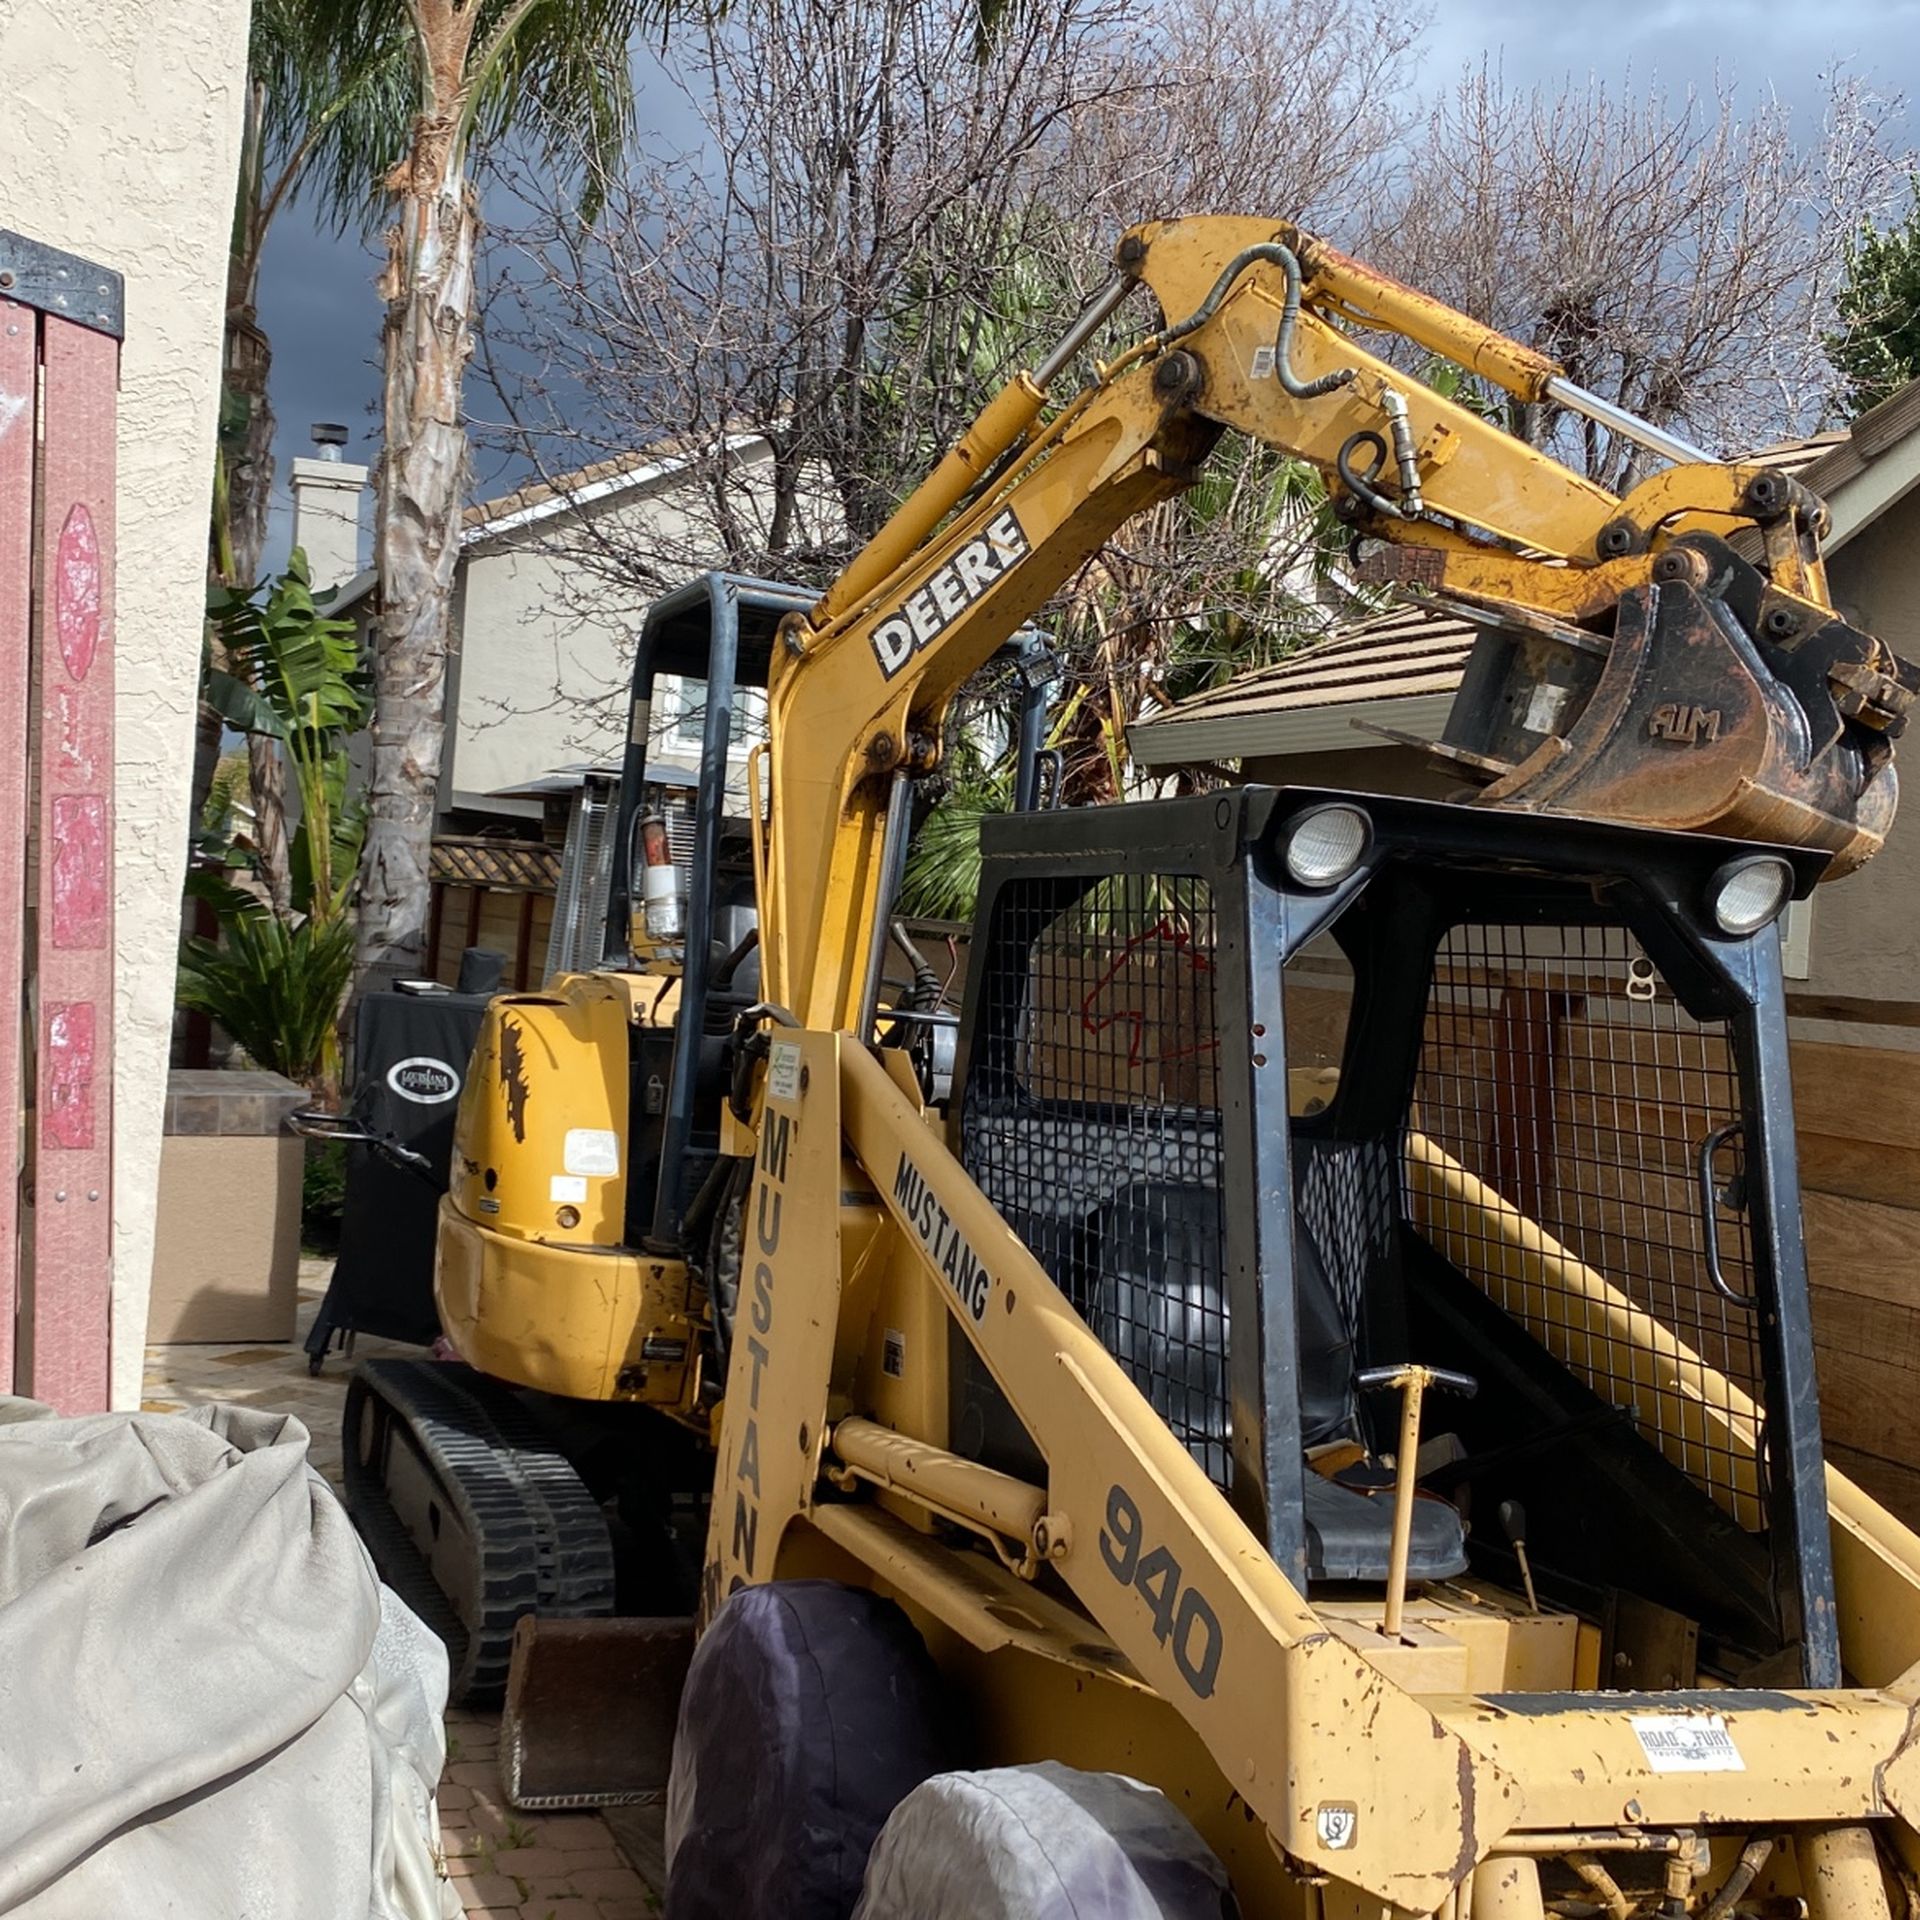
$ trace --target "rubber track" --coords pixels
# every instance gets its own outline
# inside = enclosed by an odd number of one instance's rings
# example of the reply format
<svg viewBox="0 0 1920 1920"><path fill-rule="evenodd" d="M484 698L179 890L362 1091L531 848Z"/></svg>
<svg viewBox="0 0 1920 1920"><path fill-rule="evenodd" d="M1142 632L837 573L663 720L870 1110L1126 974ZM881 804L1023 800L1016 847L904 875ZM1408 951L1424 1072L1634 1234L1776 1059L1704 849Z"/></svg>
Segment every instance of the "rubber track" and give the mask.
<svg viewBox="0 0 1920 1920"><path fill-rule="evenodd" d="M495 1705L504 1694L514 1625L526 1612L561 1617L605 1616L614 1609L613 1555L604 1518L591 1494L510 1389L461 1365L427 1361L369 1360L355 1369L344 1411L344 1467L348 1509L383 1578L449 1646L450 1701ZM470 1587L481 1595L477 1621L463 1620L438 1587L424 1558L391 1505L378 1466L389 1449L377 1448L373 1468L359 1461L359 1433L367 1399L383 1404L392 1446L410 1446L436 1484L446 1508L480 1560Z"/></svg>

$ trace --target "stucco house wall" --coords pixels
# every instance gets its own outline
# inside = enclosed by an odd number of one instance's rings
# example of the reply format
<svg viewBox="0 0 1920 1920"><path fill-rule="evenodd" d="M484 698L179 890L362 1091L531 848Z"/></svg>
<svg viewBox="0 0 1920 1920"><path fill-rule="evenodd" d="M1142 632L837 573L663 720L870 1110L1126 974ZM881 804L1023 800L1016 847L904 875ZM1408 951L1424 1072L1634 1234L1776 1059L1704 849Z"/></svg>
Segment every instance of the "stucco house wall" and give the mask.
<svg viewBox="0 0 1920 1920"><path fill-rule="evenodd" d="M634 640L651 594L613 579L596 560L598 540L576 524L588 510L601 525L601 540L666 553L686 553L688 574L711 538L693 512L681 475L671 473L605 503L546 522L508 527L477 539L462 558L458 616L460 635L443 780L442 810L498 807L484 797L566 765L618 756L624 731Z"/></svg>
<svg viewBox="0 0 1920 1920"><path fill-rule="evenodd" d="M113 1405L139 1405L175 969L203 602L207 517L218 399L226 246L237 166L248 0L89 0L81 7L44 0L0 0L0 63L8 104L0 132L0 223L122 272L127 314L118 420L116 655L116 934L113 1342Z"/></svg>
<svg viewBox="0 0 1920 1920"><path fill-rule="evenodd" d="M1902 785L1901 813L1882 853L1855 874L1821 887L1814 902L1809 994L1835 1002L1884 1001L1920 1013L1920 861L1920 761L1911 732L1896 750ZM1909 492L1830 556L1829 583L1835 605L1905 659L1920 659L1920 495Z"/></svg>

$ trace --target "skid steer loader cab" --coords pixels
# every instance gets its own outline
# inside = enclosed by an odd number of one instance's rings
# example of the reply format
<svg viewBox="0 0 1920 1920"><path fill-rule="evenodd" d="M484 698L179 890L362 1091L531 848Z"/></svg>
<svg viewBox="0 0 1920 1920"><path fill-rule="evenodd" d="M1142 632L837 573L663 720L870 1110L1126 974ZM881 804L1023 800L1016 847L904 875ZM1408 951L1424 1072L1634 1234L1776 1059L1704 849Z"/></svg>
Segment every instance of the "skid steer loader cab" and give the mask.
<svg viewBox="0 0 1920 1920"><path fill-rule="evenodd" d="M1294 1582L1319 1597L1388 1578L1393 1505L1366 1464L1393 1452L1397 1405L1372 1383L1405 1363L1448 1370L1478 1392L1428 1401L1406 1575L1415 1588L1471 1572L1517 1593L1524 1572L1563 1630L1527 1684L1552 1693L1718 1683L1834 1687L1841 1681L1792 1127L1778 916L1815 882L1825 856L1394 798L1253 787L1218 796L989 821L951 1141L967 1169ZM967 1342L951 1343L953 1446L976 1459L1044 1485L1037 1453Z"/></svg>

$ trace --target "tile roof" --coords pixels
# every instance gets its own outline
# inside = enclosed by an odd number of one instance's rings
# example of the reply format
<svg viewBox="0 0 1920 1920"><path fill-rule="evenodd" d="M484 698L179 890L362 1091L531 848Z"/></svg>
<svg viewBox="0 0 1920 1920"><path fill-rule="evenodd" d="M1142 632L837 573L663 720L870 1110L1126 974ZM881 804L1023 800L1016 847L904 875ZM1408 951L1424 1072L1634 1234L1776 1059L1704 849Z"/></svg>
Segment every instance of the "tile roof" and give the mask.
<svg viewBox="0 0 1920 1920"><path fill-rule="evenodd" d="M1467 620L1416 605L1404 605L1337 630L1334 636L1276 663L1184 700L1166 718L1211 719L1326 705L1356 703L1437 692L1454 691L1478 630Z"/></svg>

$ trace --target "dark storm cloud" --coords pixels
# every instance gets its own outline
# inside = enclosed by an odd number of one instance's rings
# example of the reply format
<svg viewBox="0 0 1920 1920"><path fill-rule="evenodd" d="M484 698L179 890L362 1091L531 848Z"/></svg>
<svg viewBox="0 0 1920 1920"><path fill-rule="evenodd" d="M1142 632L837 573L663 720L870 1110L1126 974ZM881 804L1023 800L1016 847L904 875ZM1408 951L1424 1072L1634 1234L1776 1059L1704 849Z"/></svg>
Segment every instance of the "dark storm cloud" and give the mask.
<svg viewBox="0 0 1920 1920"><path fill-rule="evenodd" d="M1719 79L1747 93L1769 90L1794 106L1817 109L1822 75L1840 64L1883 91L1911 96L1920 91L1920 0L1826 0L1822 5L1712 4L1710 0L1553 0L1437 0L1427 39L1432 56L1426 70L1438 78L1491 53L1502 62L1509 81L1553 83L1569 77L1580 83L1590 72L1608 82L1659 83L1671 91L1711 90Z"/></svg>
<svg viewBox="0 0 1920 1920"><path fill-rule="evenodd" d="M1426 85L1446 85L1460 69L1491 56L1512 83L1553 85L1595 75L1610 85L1659 86L1673 94L1731 83L1747 98L1772 92L1800 113L1818 115L1825 75L1840 65L1881 92L1920 98L1920 0L1824 0L1817 6L1712 3L1700 0L1436 0L1417 70ZM379 300L372 284L380 261L357 240L339 241L318 232L298 205L284 215L269 245L262 285L262 320L274 344L273 400L278 420L279 483L267 561L278 565L286 554L289 505L284 476L289 459L308 451L308 424L323 419L345 421L352 436L347 457L371 464L377 452ZM646 55L634 61L644 120L684 122L686 111ZM513 483L497 467L482 476L490 488Z"/></svg>

